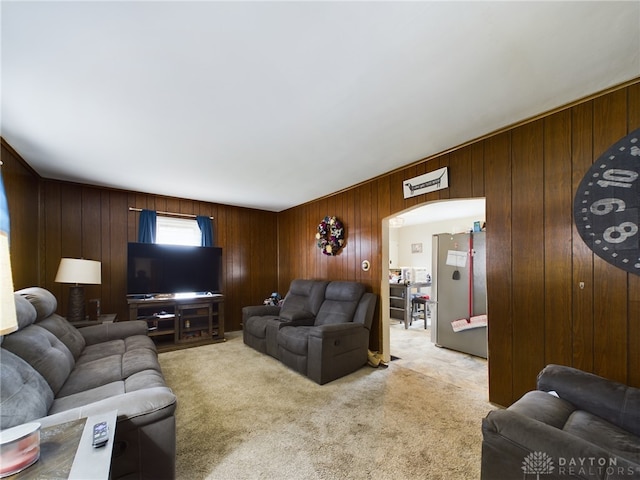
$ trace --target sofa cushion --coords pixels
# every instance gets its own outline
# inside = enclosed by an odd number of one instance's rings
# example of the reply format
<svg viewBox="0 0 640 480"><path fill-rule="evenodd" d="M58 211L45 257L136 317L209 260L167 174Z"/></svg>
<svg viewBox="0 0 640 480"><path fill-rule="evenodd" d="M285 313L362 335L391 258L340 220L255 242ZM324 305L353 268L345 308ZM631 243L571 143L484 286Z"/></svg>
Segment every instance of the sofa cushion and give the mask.
<svg viewBox="0 0 640 480"><path fill-rule="evenodd" d="M122 379L125 379L136 373L148 370L152 370L161 371L160 365L156 353L148 349L133 349L127 351L122 357Z"/></svg>
<svg viewBox="0 0 640 480"><path fill-rule="evenodd" d="M142 320L132 320L123 322L105 323L84 327L78 330L84 338L87 345L91 345L98 344L114 340L123 340L129 337L138 336L142 336L147 337L148 329L146 321ZM153 342L146 344L150 346Z"/></svg>
<svg viewBox="0 0 640 480"><path fill-rule="evenodd" d="M91 362L99 359L116 355L121 355L125 353L125 344L123 340L114 340L92 345L87 345L80 356L76 361L76 365L80 365L84 363Z"/></svg>
<svg viewBox="0 0 640 480"><path fill-rule="evenodd" d="M549 393L536 390L527 392L519 399L509 407L511 411L525 416L562 430L571 415L576 409L572 404Z"/></svg>
<svg viewBox="0 0 640 480"><path fill-rule="evenodd" d="M325 293L325 298L316 317L315 325L319 325L350 322L352 321L360 299L365 292L365 285L355 282L347 282L333 281L327 287Z"/></svg>
<svg viewBox="0 0 640 480"><path fill-rule="evenodd" d="M280 310L280 316L287 319L292 312L298 312L303 311L308 312L311 316L316 315L324 299L325 290L329 282L317 280L296 279L291 282L289 290L284 300Z"/></svg>
<svg viewBox="0 0 640 480"><path fill-rule="evenodd" d="M306 356L308 352L308 339L310 330L314 327L298 326L285 326L278 331L277 342L279 346L293 353Z"/></svg>
<svg viewBox="0 0 640 480"><path fill-rule="evenodd" d="M18 330L25 328L35 322L37 317L37 312L34 306L24 297L18 294L14 294L14 298L15 302L17 319L18 325Z"/></svg>
<svg viewBox="0 0 640 480"><path fill-rule="evenodd" d="M58 393L57 397L66 396L97 387L113 382L123 380L139 372L150 370L162 372L155 351L146 348L127 350L122 354L115 354L94 359L94 360L78 362L65 383Z"/></svg>
<svg viewBox="0 0 640 480"><path fill-rule="evenodd" d="M562 398L575 405L577 409L588 411L640 437L640 389L607 379L594 374L571 367L561 365L549 364L539 373L537 382L539 390L548 391L554 391Z"/></svg>
<svg viewBox="0 0 640 480"><path fill-rule="evenodd" d="M112 382L96 387L65 396L56 398L53 402L49 412L50 415L91 404L92 403L125 393L124 385L123 381Z"/></svg>
<svg viewBox="0 0 640 480"><path fill-rule="evenodd" d="M122 355L112 355L110 356L89 362L85 362L77 365L70 374L62 387L56 394L56 398L62 397L77 393L85 390L95 388L113 382L122 380Z"/></svg>
<svg viewBox="0 0 640 480"><path fill-rule="evenodd" d="M131 350L149 350L155 354L156 348L152 339L145 335L136 335L123 339L113 340L91 345L87 345L84 349L81 356L76 360L76 364L80 364L113 355L122 355Z"/></svg>
<svg viewBox="0 0 640 480"><path fill-rule="evenodd" d="M26 328L13 333L5 337L2 346L24 360L43 376L55 396L67 379L75 365L73 355L63 343L49 331L37 325L31 325Z"/></svg>
<svg viewBox="0 0 640 480"><path fill-rule="evenodd" d="M28 422L46 415L54 400L53 392L42 376L23 359L4 348L0 348L0 363L2 367L0 371L0 428L5 429Z"/></svg>
<svg viewBox="0 0 640 480"><path fill-rule="evenodd" d="M576 410L569 418L565 425L563 430L598 446L616 455L636 463L640 463L640 438L635 435L616 426L597 416L583 410Z"/></svg>
<svg viewBox="0 0 640 480"><path fill-rule="evenodd" d="M268 320L273 320L278 318L277 316L269 315L268 316L256 317L251 317L245 320L243 327L248 333L255 337L263 339L266 337L266 329Z"/></svg>
<svg viewBox="0 0 640 480"><path fill-rule="evenodd" d="M57 308L57 299L52 293L45 289L40 287L30 287L14 292L17 294L27 299L35 308L37 312L37 318L38 320L46 318L55 312Z"/></svg>
<svg viewBox="0 0 640 480"><path fill-rule="evenodd" d="M37 325L46 329L56 336L61 342L65 344L77 361L85 346L85 340L81 333L76 328L63 318L56 314L51 314L51 315L37 323Z"/></svg>
<svg viewBox="0 0 640 480"><path fill-rule="evenodd" d="M109 383L55 399L49 411L50 416L55 414L76 408L80 408L97 402L115 397L130 392L148 389L158 387L167 387L161 372L153 370L147 370L135 374L126 379ZM126 401L126 397L122 397L122 401Z"/></svg>
<svg viewBox="0 0 640 480"><path fill-rule="evenodd" d="M161 372L154 370L146 370L133 374L124 380L125 392L129 392L157 387L165 387L166 383Z"/></svg>
<svg viewBox="0 0 640 480"><path fill-rule="evenodd" d="M141 349L150 350L155 353L157 352L155 344L151 338L146 335L136 335L124 338L125 348L126 351L130 351L136 349Z"/></svg>

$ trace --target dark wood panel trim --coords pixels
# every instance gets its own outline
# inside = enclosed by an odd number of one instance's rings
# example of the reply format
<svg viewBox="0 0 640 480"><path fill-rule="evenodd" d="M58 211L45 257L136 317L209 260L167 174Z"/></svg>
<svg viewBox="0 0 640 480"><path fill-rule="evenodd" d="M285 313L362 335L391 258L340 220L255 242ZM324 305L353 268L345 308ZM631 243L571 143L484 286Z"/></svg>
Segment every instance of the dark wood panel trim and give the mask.
<svg viewBox="0 0 640 480"><path fill-rule="evenodd" d="M515 129L512 134L512 166L511 175L513 184L519 187L512 190L512 252L513 338L513 344L514 392L520 392L535 389L536 376L544 366L545 350L544 308L545 302L544 280L546 273L544 267L544 230L542 201L544 197L543 126L542 120Z"/></svg>
<svg viewBox="0 0 640 480"><path fill-rule="evenodd" d="M484 141L485 184L486 194L487 244L486 250L487 260L487 297L489 322L488 331L489 353L489 400L500 405L509 405L513 400L513 328L512 279L513 275L511 262L512 250L512 239L511 220L512 216L511 147L511 133L505 133Z"/></svg>
<svg viewBox="0 0 640 480"><path fill-rule="evenodd" d="M566 273L571 271L573 207L571 164L571 111L566 110L544 119L544 282L544 309L545 353L544 364L553 363L567 365L572 364L572 277ZM559 321L559 319L568 319L568 321Z"/></svg>
<svg viewBox="0 0 640 480"><path fill-rule="evenodd" d="M595 284L593 269L593 255L578 233L574 222L572 222L572 276L573 280L572 299L572 366L587 371L593 371L593 348L594 334L593 303ZM574 195L579 184L593 162L592 128L593 122L593 101L572 108L572 186L571 191Z"/></svg>

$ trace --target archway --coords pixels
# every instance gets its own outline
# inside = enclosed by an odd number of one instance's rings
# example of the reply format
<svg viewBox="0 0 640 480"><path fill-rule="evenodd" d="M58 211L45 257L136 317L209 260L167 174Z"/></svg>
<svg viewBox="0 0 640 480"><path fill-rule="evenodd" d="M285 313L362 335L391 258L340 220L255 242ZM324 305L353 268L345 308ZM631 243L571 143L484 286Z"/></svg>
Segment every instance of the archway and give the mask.
<svg viewBox="0 0 640 480"><path fill-rule="evenodd" d="M390 332L391 321L390 308L390 288L388 274L393 255L390 251L390 231L398 226L392 225L396 219L402 219L403 223L400 228L429 224L432 227L420 227L419 232L426 232L423 240L419 245L426 268L431 269L431 236L428 232L437 233L452 233L467 232L473 228L473 221L485 221L485 198L471 198L466 199L443 200L424 203L396 213L383 219L381 236L382 248L381 306L382 310L381 353L384 361L390 361L391 357ZM408 256L399 255L394 266L399 266ZM416 245L415 244L402 246L406 249Z"/></svg>

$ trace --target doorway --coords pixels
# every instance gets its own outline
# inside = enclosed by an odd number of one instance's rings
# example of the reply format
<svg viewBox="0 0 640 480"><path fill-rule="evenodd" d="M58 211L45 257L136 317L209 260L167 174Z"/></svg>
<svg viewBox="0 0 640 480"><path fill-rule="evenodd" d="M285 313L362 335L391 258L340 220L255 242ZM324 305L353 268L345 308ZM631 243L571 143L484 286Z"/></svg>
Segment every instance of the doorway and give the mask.
<svg viewBox="0 0 640 480"><path fill-rule="evenodd" d="M433 249L432 238L434 234L468 232L474 229L474 222L485 223L485 198L470 199L448 200L425 203L383 219L382 226L382 283L381 287L382 323L382 354L386 361L397 360L405 366L427 375L445 376L449 380L467 387L474 386L487 390L487 360L450 349L437 347L433 336L436 305L432 306L431 319L414 318L409 325L397 317L397 295L390 295L390 291L396 291L391 282L425 282L433 272ZM420 294L431 294L428 288L419 290ZM407 289L407 295L412 295L413 289ZM465 369L466 374L460 374L461 367Z"/></svg>

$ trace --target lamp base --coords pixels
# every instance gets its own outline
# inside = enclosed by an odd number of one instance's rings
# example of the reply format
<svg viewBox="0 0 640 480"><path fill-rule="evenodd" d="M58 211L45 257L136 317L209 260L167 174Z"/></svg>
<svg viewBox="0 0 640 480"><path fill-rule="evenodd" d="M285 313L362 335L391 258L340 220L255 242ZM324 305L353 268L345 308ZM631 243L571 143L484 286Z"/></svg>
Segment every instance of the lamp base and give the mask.
<svg viewBox="0 0 640 480"><path fill-rule="evenodd" d="M70 322L80 322L85 320L85 311L84 288L83 286L71 286L69 294L69 301L67 319Z"/></svg>

